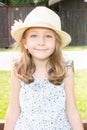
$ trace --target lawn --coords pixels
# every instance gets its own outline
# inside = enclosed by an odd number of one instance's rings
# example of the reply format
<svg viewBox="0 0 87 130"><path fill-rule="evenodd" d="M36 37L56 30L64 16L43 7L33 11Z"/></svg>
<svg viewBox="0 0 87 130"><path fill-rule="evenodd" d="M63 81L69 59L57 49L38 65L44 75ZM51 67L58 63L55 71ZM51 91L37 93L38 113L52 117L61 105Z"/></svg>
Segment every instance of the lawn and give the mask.
<svg viewBox="0 0 87 130"><path fill-rule="evenodd" d="M87 70L83 69L84 70L77 70L74 72L75 76L75 92L77 104L79 110L82 118L83 120L87 120L87 97L86 99L87 95L87 84L86 86L87 82ZM0 71L0 120L6 119L5 118L5 116L9 100L10 88L10 71Z"/></svg>
<svg viewBox="0 0 87 130"><path fill-rule="evenodd" d="M65 46L67 47L63 48L63 50L68 51L87 51L87 46Z"/></svg>
<svg viewBox="0 0 87 130"><path fill-rule="evenodd" d="M8 104L9 100L10 86L10 71L0 71L0 120L5 118L5 116Z"/></svg>
<svg viewBox="0 0 87 130"><path fill-rule="evenodd" d="M87 120L87 69L83 69L81 70L76 70L75 75L75 92L77 104L79 110L81 114L81 116L83 120Z"/></svg>
<svg viewBox="0 0 87 130"><path fill-rule="evenodd" d="M8 52L12 51L12 48L0 48L0 52Z"/></svg>

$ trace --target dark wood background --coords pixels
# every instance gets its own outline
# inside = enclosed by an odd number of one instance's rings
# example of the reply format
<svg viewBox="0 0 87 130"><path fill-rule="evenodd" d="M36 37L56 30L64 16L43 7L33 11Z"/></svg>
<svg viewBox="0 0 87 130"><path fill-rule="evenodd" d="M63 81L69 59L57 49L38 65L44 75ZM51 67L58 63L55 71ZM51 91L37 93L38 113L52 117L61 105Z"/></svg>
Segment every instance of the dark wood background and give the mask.
<svg viewBox="0 0 87 130"><path fill-rule="evenodd" d="M8 32L8 18L7 14L8 12L7 7L0 7L0 47L3 47L8 46L9 43L8 38L9 33Z"/></svg>
<svg viewBox="0 0 87 130"><path fill-rule="evenodd" d="M55 9L58 14L60 15L62 23L62 29L70 34L72 38L72 41L70 45L73 46L75 45L76 46L82 45L83 46L87 45L87 2L84 2L84 0L61 0L63 1L59 2L52 6L52 9Z"/></svg>
<svg viewBox="0 0 87 130"><path fill-rule="evenodd" d="M84 0L62 0L62 1L50 6L49 8L51 8L58 13L61 18L62 25L62 29L70 34L72 38L72 43L71 41L70 46L77 46L81 45L82 46L86 46L87 44L87 2L84 2ZM14 7L0 6L0 48L3 47L10 47L12 45L13 41L10 34L11 25L12 25L14 20L17 19L17 20L20 19L24 20L25 16L35 7L33 6L19 6Z"/></svg>
<svg viewBox="0 0 87 130"><path fill-rule="evenodd" d="M11 36L10 34L11 26L13 25L15 18L17 20L22 19L20 20L24 20L24 19L29 12L35 7L33 6L22 6L10 7L2 6L4 7L0 6L0 48L6 47L5 48L11 47L11 45L12 45L14 41Z"/></svg>

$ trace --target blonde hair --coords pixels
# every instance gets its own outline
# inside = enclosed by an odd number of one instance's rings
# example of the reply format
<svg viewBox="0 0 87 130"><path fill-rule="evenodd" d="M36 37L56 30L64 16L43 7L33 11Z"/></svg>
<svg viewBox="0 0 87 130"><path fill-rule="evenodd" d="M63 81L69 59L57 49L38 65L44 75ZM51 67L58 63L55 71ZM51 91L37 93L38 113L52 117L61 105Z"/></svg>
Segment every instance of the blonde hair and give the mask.
<svg viewBox="0 0 87 130"><path fill-rule="evenodd" d="M65 65L64 60L62 54L61 48L62 44L61 39L55 32L56 42L56 47L54 52L49 58L48 63L47 61L47 66L48 80L52 83L56 85L60 85L65 77ZM14 67L17 73L18 78L26 83L30 83L34 81L33 75L34 71L35 73L36 67L33 60L31 55L27 49L25 49L24 44L20 43L21 52L22 54L21 58L17 61L16 62L14 65ZM23 34L23 38L24 36L26 32ZM49 65L50 67L50 68L48 67Z"/></svg>

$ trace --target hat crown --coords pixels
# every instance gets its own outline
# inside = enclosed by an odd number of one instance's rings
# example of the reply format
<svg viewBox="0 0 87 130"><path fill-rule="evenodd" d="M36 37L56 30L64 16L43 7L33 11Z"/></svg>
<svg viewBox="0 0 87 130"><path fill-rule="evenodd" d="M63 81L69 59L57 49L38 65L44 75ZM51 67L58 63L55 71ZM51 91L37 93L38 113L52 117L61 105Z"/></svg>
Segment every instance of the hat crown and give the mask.
<svg viewBox="0 0 87 130"><path fill-rule="evenodd" d="M42 8L42 6L40 7L41 6L37 7L30 12L27 16L24 21L24 23L27 27L27 25L30 26L28 25L35 26L40 26L40 25L44 27L46 27L46 26L50 28L54 28L58 30L61 30L61 21L59 16L54 12L48 8L43 6Z"/></svg>

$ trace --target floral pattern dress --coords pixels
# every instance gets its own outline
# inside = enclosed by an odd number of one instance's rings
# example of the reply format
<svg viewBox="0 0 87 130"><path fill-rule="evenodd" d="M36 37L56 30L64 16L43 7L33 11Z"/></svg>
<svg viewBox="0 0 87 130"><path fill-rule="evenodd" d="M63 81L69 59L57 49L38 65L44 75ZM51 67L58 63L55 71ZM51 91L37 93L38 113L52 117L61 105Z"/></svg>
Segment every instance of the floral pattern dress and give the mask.
<svg viewBox="0 0 87 130"><path fill-rule="evenodd" d="M21 111L17 120L15 126L14 130L71 130L71 127L69 122L67 118L65 105L66 101L66 97L64 89L64 82L60 85L53 85L52 82L51 84L47 78L41 80L34 77L34 82L33 82L29 84L25 84L24 82L20 81L21 87L19 98L20 102Z"/></svg>

